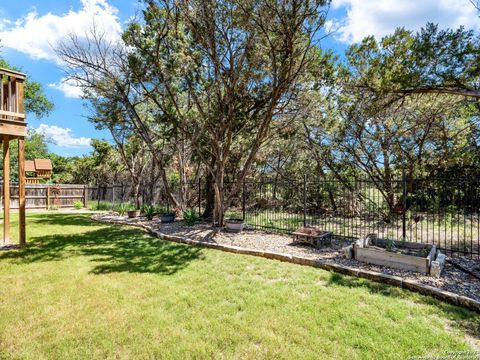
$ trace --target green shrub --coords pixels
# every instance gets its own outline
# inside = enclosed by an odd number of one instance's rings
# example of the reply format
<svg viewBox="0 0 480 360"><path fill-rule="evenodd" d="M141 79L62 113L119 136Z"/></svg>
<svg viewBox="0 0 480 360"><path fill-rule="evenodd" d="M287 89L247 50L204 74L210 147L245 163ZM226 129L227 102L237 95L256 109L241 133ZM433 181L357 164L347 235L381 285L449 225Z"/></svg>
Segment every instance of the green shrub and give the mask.
<svg viewBox="0 0 480 360"><path fill-rule="evenodd" d="M90 201L89 208L92 210L103 211L107 211L113 209L113 205L111 202L101 201L100 202L96 201L92 201L91 203Z"/></svg>
<svg viewBox="0 0 480 360"><path fill-rule="evenodd" d="M195 225L196 222L198 222L198 216L194 210L190 209L183 212L183 216L184 222L187 226L191 226Z"/></svg>
<svg viewBox="0 0 480 360"><path fill-rule="evenodd" d="M121 203L116 207L116 211L120 216L124 216L125 215L127 211L131 210L132 206L130 204L126 203Z"/></svg>
<svg viewBox="0 0 480 360"><path fill-rule="evenodd" d="M154 206L150 205L147 205L143 206L143 213L148 220L152 220L155 215L157 214L157 210Z"/></svg>
<svg viewBox="0 0 480 360"><path fill-rule="evenodd" d="M73 205L75 209L79 210L83 208L83 202L78 200L74 202Z"/></svg>

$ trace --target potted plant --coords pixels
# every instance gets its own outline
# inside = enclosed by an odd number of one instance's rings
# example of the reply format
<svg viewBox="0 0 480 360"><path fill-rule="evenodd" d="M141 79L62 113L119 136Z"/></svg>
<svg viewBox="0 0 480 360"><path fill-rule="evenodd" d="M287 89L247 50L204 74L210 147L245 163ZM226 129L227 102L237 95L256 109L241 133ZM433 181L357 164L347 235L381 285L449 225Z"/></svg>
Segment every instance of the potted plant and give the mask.
<svg viewBox="0 0 480 360"><path fill-rule="evenodd" d="M158 212L160 215L160 219L162 223L169 223L174 222L175 218L175 212L171 211L167 208L160 207L162 208L159 208Z"/></svg>
<svg viewBox="0 0 480 360"><path fill-rule="evenodd" d="M140 216L140 210L135 208L133 205L130 205L127 211L127 214L128 218L135 218L139 216Z"/></svg>
<svg viewBox="0 0 480 360"><path fill-rule="evenodd" d="M232 218L230 219L226 219L225 222L225 227L227 231L232 232L238 233L242 232L245 224L243 219L238 219Z"/></svg>

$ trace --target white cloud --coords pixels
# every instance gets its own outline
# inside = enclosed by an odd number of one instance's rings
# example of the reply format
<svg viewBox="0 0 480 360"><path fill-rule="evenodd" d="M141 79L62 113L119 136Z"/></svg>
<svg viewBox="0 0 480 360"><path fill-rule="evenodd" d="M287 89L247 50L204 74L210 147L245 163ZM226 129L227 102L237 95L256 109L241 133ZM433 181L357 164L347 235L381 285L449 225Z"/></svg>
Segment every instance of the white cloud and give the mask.
<svg viewBox="0 0 480 360"><path fill-rule="evenodd" d="M83 93L81 87L79 87L76 83L71 80L63 78L62 78L59 83L54 83L48 84L49 87L60 91L63 92L64 96L68 98L81 98L81 97Z"/></svg>
<svg viewBox="0 0 480 360"><path fill-rule="evenodd" d="M64 128L54 125L41 124L35 131L45 136L46 139L61 147L76 148L85 148L90 147L91 142L91 138L83 137L74 137L72 134L72 130L68 128Z"/></svg>
<svg viewBox="0 0 480 360"><path fill-rule="evenodd" d="M41 59L52 60L58 63L59 61L53 49L56 45L70 33L74 33L81 38L89 31L94 23L103 31L109 40L114 40L119 38L121 30L121 26L117 14L118 10L108 4L106 0L80 0L81 6L78 11L71 10L65 14L57 15L50 12L43 15L39 15L34 7L25 17L12 21L11 19L0 19L0 38L3 46L17 50L27 54L35 59Z"/></svg>
<svg viewBox="0 0 480 360"><path fill-rule="evenodd" d="M398 27L402 26L409 30L418 30L428 22L438 23L441 28L458 28L461 24L467 28L478 29L480 25L479 15L469 0L348 0L333 0L332 5L334 9L345 8L347 15L342 19L334 19L330 21L329 26L337 30L335 37L340 41L347 43L353 43L361 41L365 36L372 35L378 38L390 34Z"/></svg>

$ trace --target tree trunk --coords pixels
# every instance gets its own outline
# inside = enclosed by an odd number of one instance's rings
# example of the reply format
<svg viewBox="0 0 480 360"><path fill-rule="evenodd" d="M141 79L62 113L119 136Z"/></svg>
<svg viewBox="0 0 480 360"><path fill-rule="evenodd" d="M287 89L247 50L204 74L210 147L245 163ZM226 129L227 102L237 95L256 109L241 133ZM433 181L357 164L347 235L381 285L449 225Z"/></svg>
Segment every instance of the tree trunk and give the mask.
<svg viewBox="0 0 480 360"><path fill-rule="evenodd" d="M178 203L179 203L179 209L182 213L187 209L188 195L189 190L188 177L189 155L185 147L183 140L181 140L182 142L178 147L178 169L180 176L180 187Z"/></svg>
<svg viewBox="0 0 480 360"><path fill-rule="evenodd" d="M209 171L206 176L205 186L204 190L205 194L205 208L203 214L200 216L204 219L207 219L212 218L214 210L215 204L215 193L213 187L213 177L212 175Z"/></svg>
<svg viewBox="0 0 480 360"><path fill-rule="evenodd" d="M215 203L214 216L214 225L219 227L223 226L224 222L225 209L224 194L224 167L222 163L217 163L217 168L215 172L215 181L213 185L215 196L215 200L214 205Z"/></svg>
<svg viewBox="0 0 480 360"><path fill-rule="evenodd" d="M393 185L393 181L392 177L393 177L392 171L390 165L389 154L389 150L386 144L382 142L382 153L384 161L384 170L385 176L384 180L385 192L387 195L386 199L389 206L390 213L392 212L395 205L395 195Z"/></svg>
<svg viewBox="0 0 480 360"><path fill-rule="evenodd" d="M132 195L134 199L135 205L136 210L140 209L140 183L138 179L136 178L133 179L132 190Z"/></svg>

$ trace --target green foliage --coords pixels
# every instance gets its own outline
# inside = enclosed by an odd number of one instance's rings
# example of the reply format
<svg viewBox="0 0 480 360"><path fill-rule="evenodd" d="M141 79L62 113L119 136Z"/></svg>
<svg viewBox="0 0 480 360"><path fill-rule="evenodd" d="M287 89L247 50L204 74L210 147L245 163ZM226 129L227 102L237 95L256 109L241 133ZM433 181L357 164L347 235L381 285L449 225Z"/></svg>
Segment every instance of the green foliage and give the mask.
<svg viewBox="0 0 480 360"><path fill-rule="evenodd" d="M148 220L152 220L155 215L157 215L157 209L152 205L147 205L143 207L143 213Z"/></svg>
<svg viewBox="0 0 480 360"><path fill-rule="evenodd" d="M77 201L79 200L75 201L74 204L73 202L74 208L78 210L83 208L84 205L82 201Z"/></svg>
<svg viewBox="0 0 480 360"><path fill-rule="evenodd" d="M124 216L125 215L127 211L131 210L131 204L125 203L120 203L122 204L117 205L115 209L115 210L120 216Z"/></svg>
<svg viewBox="0 0 480 360"><path fill-rule="evenodd" d="M183 219L184 223L188 226L192 226L196 224L198 222L199 218L195 210L191 209L189 209L183 212Z"/></svg>
<svg viewBox="0 0 480 360"><path fill-rule="evenodd" d="M113 206L114 205L110 202L106 201L101 201L99 202L94 200L89 203L89 208L90 210L99 211L107 211L112 210Z"/></svg>
<svg viewBox="0 0 480 360"><path fill-rule="evenodd" d="M32 160L38 158L50 158L50 154L48 150L46 138L43 135L38 133L32 129L28 129L27 135L25 143L25 158L28 160ZM10 141L10 158L11 162L10 166L11 172L11 176L14 180L18 180L18 174L16 170L18 167L18 141ZM3 169L3 164L0 164L0 168Z"/></svg>
<svg viewBox="0 0 480 360"><path fill-rule="evenodd" d="M385 237L385 247L387 251L391 251L392 252L396 250L395 244L393 239L387 237L386 239Z"/></svg>
<svg viewBox="0 0 480 360"><path fill-rule="evenodd" d="M54 105L52 101L46 97L46 95L41 85L38 83L27 78L25 82L25 108L28 113L32 113L38 118L42 118L47 116L54 110Z"/></svg>

